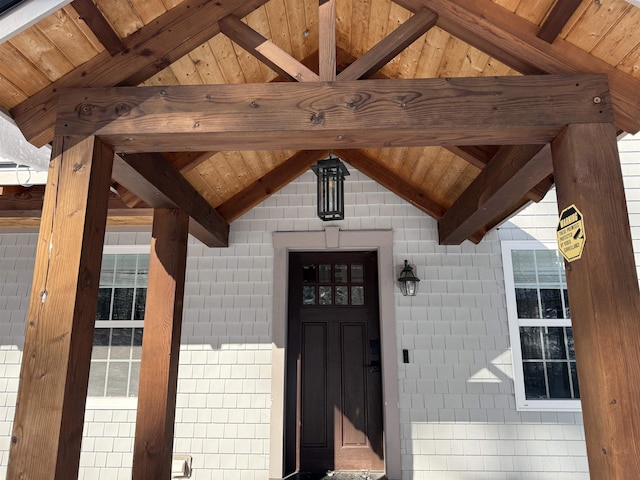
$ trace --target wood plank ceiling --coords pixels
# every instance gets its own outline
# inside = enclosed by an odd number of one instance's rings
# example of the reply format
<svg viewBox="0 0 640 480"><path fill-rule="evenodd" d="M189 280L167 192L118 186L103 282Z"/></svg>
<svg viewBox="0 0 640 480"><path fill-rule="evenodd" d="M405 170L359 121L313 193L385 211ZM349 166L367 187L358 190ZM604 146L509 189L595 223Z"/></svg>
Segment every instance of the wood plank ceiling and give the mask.
<svg viewBox="0 0 640 480"><path fill-rule="evenodd" d="M213 6L202 0L77 0L0 45L0 106L11 112L28 139L37 145L51 141L51 130L33 127L35 116L53 110L56 89L67 87L134 85L154 86L259 83L287 80L287 54L310 68L296 79L303 81L318 74L319 24L318 0L220 1ZM375 73L375 77L398 79L497 76L551 73L609 73L618 129L634 132L640 128L640 9L622 0L569 1L556 0L336 0L335 18L338 74L396 30L396 35L418 37ZM341 158L439 220L501 149L495 146L374 148L340 151ZM228 223L308 169L328 152L295 152L282 145L283 150L170 153L164 154ZM0 226L36 225L38 191L31 193L7 188L0 198ZM121 197L112 199L114 223L143 224L149 221L147 205L117 185ZM470 238L477 240L529 200L538 201L553 183L549 178L512 205L505 206ZM256 58L261 56L277 60L271 68ZM125 206L140 208L140 215L130 215ZM522 148L523 155L535 156L537 149ZM436 26L427 23L431 15Z"/></svg>

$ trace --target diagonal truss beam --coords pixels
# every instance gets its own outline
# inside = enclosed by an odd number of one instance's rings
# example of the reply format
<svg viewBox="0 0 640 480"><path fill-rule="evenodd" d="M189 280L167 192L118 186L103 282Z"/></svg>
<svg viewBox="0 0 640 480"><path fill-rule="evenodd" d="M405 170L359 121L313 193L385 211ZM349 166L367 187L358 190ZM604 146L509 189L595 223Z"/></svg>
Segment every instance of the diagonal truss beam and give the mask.
<svg viewBox="0 0 640 480"><path fill-rule="evenodd" d="M435 25L437 20L437 15L431 11L426 9L420 9L406 21L376 45L339 74L337 80L354 80L368 78L374 74L401 52Z"/></svg>
<svg viewBox="0 0 640 480"><path fill-rule="evenodd" d="M71 5L76 11L80 17L89 27L98 39L111 55L115 55L124 50L125 45L118 35L103 15L93 0L73 0Z"/></svg>
<svg viewBox="0 0 640 480"><path fill-rule="evenodd" d="M221 32L231 40L239 45L282 77L289 80L306 81L319 81L319 76L285 51L241 21L239 18L233 15L230 15L219 21Z"/></svg>
<svg viewBox="0 0 640 480"><path fill-rule="evenodd" d="M515 205L526 193L554 172L549 145L525 145L523 146L506 146L501 148L495 156L447 211L439 221L439 230L440 244L447 245L460 244L504 212L505 206Z"/></svg>
<svg viewBox="0 0 640 480"><path fill-rule="evenodd" d="M113 56L106 50L61 78L12 109L11 114L27 140L40 147L53 139L53 127L55 123L57 94L63 88L106 87L120 85L136 85L149 78L220 32L218 21L228 15L233 14L242 18L269 0L186 0L123 40L125 48L120 54Z"/></svg>
<svg viewBox="0 0 640 480"><path fill-rule="evenodd" d="M582 2L582 0L556 0L555 4L537 33L537 37L542 39L549 43L553 43L571 17L576 11Z"/></svg>
<svg viewBox="0 0 640 480"><path fill-rule="evenodd" d="M617 128L635 134L640 128L640 80L626 74L620 70L562 39L558 38L551 44L537 37L537 26L495 3L484 0L393 0L398 4L414 12L426 7L438 15L437 26L524 74L550 74L599 73L608 75L616 119Z"/></svg>
<svg viewBox="0 0 640 480"><path fill-rule="evenodd" d="M159 155L141 154L130 155L115 156L112 175L113 179L153 208L181 209L191 217L189 230L192 235L209 247L228 247L229 225L210 205L165 157Z"/></svg>

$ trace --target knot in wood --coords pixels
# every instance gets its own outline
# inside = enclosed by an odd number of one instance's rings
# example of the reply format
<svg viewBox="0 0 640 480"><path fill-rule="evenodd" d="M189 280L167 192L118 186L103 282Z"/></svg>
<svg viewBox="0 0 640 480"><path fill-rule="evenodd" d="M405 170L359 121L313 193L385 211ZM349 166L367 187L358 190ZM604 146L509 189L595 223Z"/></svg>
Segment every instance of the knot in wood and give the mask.
<svg viewBox="0 0 640 480"><path fill-rule="evenodd" d="M79 115L82 116L90 116L92 115L92 111L95 106L91 104L87 103L80 103L77 109Z"/></svg>
<svg viewBox="0 0 640 480"><path fill-rule="evenodd" d="M130 106L124 103L120 103L116 105L115 110L116 115L119 117L125 116L129 114L131 110Z"/></svg>
<svg viewBox="0 0 640 480"><path fill-rule="evenodd" d="M310 118L312 124L314 125L318 125L323 123L325 118L324 112L320 112L318 113L313 113Z"/></svg>

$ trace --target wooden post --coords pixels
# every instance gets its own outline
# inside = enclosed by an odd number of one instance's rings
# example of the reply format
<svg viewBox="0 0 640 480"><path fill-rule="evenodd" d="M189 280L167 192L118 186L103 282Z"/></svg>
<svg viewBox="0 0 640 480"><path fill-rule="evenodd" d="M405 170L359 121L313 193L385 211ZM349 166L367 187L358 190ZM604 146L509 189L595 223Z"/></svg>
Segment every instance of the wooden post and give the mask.
<svg viewBox="0 0 640 480"><path fill-rule="evenodd" d="M92 346L102 252L106 220L113 151L95 137L55 137L43 208L27 322L16 410L11 440L7 479L68 480L77 478Z"/></svg>
<svg viewBox="0 0 640 480"><path fill-rule="evenodd" d="M582 257L566 265L568 287L590 473L592 480L635 480L640 478L640 353L640 296L621 171L616 142L616 132L613 124L572 124L551 143L559 211L575 203L583 216L585 243Z"/></svg>
<svg viewBox="0 0 640 480"><path fill-rule="evenodd" d="M133 466L133 480L170 480L173 440L179 354L182 318L189 218L183 211L175 209L154 209L154 215L141 362Z"/></svg>

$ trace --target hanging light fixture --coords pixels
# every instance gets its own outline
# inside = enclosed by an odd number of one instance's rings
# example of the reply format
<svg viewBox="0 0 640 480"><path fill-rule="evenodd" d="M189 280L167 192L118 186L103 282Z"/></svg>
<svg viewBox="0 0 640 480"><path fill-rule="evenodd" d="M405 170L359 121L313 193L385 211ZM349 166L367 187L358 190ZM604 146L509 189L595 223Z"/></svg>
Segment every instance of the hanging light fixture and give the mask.
<svg viewBox="0 0 640 480"><path fill-rule="evenodd" d="M415 296L417 293L418 286L420 279L416 276L414 274L412 266L411 266L406 259L404 262L404 267L398 279L399 286L403 296Z"/></svg>
<svg viewBox="0 0 640 480"><path fill-rule="evenodd" d="M336 220L340 220L344 219L344 177L350 174L345 166L337 156L330 155L328 159L318 161L317 164L311 167L317 177L317 216L324 221Z"/></svg>

